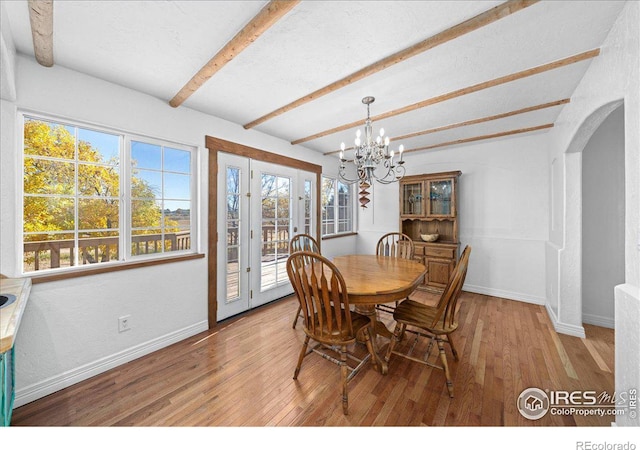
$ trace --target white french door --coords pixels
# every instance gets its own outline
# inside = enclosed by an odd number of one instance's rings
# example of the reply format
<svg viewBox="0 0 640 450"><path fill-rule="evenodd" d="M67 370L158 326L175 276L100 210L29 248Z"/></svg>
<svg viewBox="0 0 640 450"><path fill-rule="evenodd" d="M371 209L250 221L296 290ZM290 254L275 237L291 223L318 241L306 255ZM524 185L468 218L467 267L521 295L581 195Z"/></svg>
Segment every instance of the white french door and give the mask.
<svg viewBox="0 0 640 450"><path fill-rule="evenodd" d="M249 236L249 198L250 178L249 159L242 157L220 152L218 156L219 168L217 176L218 183L217 190L218 215L217 220L218 239L217 264L217 320L221 320L249 309L249 279L246 272L249 267L249 245L247 245Z"/></svg>
<svg viewBox="0 0 640 450"><path fill-rule="evenodd" d="M218 180L218 280L217 293L218 305L217 320L221 320L285 296L293 292L286 270L286 261L289 255L288 244L293 235L300 232L314 234L315 224L314 213L316 186L316 174L292 168L220 152L218 156L219 167Z"/></svg>

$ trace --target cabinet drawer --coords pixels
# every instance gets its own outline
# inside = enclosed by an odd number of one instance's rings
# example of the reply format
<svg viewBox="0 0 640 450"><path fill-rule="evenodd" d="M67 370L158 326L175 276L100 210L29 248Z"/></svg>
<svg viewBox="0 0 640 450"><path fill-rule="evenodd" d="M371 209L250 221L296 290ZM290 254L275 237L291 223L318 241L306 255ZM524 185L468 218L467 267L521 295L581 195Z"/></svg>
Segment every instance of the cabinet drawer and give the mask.
<svg viewBox="0 0 640 450"><path fill-rule="evenodd" d="M454 259L455 250L454 248L438 247L425 247L424 252L425 256L432 257L444 258L449 259Z"/></svg>

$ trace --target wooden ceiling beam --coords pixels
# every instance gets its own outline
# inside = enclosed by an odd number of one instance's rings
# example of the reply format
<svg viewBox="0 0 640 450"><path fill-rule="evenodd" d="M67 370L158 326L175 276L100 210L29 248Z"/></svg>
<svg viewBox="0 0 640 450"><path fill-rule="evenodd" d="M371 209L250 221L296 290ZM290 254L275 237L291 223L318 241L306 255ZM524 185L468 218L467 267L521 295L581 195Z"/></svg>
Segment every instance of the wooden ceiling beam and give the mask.
<svg viewBox="0 0 640 450"><path fill-rule="evenodd" d="M545 129L551 128L555 125L552 123L542 125L506 131L497 133L478 136L450 141L427 146L404 150L404 154L409 153L423 151L441 147L461 144L483 140L508 136L518 134L542 130Z"/></svg>
<svg viewBox="0 0 640 450"><path fill-rule="evenodd" d="M272 0L206 64L192 77L189 81L168 103L173 107L178 107L218 71L224 66L232 60L298 4L301 0Z"/></svg>
<svg viewBox="0 0 640 450"><path fill-rule="evenodd" d="M244 129L250 129L266 121L360 80L449 41L471 32L534 4L540 0L510 0L426 39L414 45L363 68L329 85L315 91L259 118L244 125Z"/></svg>
<svg viewBox="0 0 640 450"><path fill-rule="evenodd" d="M52 67L54 63L53 56L53 0L28 0L28 6L30 23L35 57L38 63L46 67Z"/></svg>
<svg viewBox="0 0 640 450"><path fill-rule="evenodd" d="M396 141L433 133L486 122L500 119L539 110L570 103L570 98L564 99L524 108L504 113L470 120L425 130L390 138L390 141ZM325 153L323 155L330 155L339 153L342 150L337 150ZM354 149L354 147L347 147L345 151Z"/></svg>
<svg viewBox="0 0 640 450"><path fill-rule="evenodd" d="M600 52L599 48L595 49L535 67L463 88L418 102L410 105L375 116L370 118L373 122L416 110L428 106L448 100L521 79L555 69L569 65L598 56ZM313 135L292 141L291 144L294 145L320 138L334 133L362 125L364 119L359 120L317 133Z"/></svg>

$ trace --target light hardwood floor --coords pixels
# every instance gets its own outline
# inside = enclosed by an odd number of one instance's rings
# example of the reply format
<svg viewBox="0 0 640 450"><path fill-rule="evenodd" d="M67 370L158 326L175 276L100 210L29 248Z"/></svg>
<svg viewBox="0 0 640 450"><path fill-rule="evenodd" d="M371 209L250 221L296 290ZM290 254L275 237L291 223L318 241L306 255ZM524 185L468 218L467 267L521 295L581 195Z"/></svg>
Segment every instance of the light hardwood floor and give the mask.
<svg viewBox="0 0 640 450"><path fill-rule="evenodd" d="M297 382L292 377L304 336L300 323L295 331L290 327L297 305L295 298L289 297L219 324L217 328L203 333L16 409L13 414L12 426L418 426L609 426L615 418L547 415L538 421L525 420L516 409L516 400L523 389L530 387L553 390L591 390L614 393L614 330L585 325L587 339L557 334L553 329L544 307L487 296L462 292L456 344L460 357L460 362L451 362L455 398L449 399L441 370L428 368L400 358L390 360L388 376L383 376L368 366L349 383L349 416L342 415L338 367L314 354L305 359ZM429 302L434 300L421 291L411 296ZM379 345L387 342L379 337Z"/></svg>

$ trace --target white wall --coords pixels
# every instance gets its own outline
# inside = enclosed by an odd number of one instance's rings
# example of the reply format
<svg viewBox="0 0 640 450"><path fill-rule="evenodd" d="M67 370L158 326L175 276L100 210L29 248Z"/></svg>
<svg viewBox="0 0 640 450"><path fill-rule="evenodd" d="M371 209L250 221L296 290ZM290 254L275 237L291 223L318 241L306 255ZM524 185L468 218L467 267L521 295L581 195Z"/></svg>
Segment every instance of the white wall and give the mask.
<svg viewBox="0 0 640 450"><path fill-rule="evenodd" d="M207 258L189 261L83 277L63 281L35 284L16 340L16 407L142 355L207 329ZM203 147L206 134L319 164L328 160L317 153L229 122L182 107L174 110L164 101L57 66L45 68L20 54L16 59L16 101L1 100L0 190L2 203L0 222L0 270L8 276L19 276L21 262L17 221L21 214L16 207L21 168L19 157L20 132L16 119L18 109L27 110L198 146L200 174L200 251L205 253L207 238L207 151ZM117 318L126 314L131 314L132 331L117 333ZM331 242L336 249L341 247L340 238ZM355 239L351 238L351 247L355 249Z"/></svg>
<svg viewBox="0 0 640 450"><path fill-rule="evenodd" d="M548 203L547 137L543 132L510 139L499 139L471 145L453 147L405 156L407 175L460 170L458 206L461 249L468 244L473 246L465 286L468 291L539 304L545 304L545 291L544 250L547 239ZM376 240L385 232L398 230L399 224L398 185L388 186L375 185L375 208L359 213L358 250L363 253L367 250L374 251Z"/></svg>
<svg viewBox="0 0 640 450"><path fill-rule="evenodd" d="M625 186L624 167L624 108L619 106L602 124L593 135L583 151L582 185L582 314L584 323L613 328L614 324L614 289L616 285L624 283L624 262L625 258L624 237L624 190Z"/></svg>
<svg viewBox="0 0 640 450"><path fill-rule="evenodd" d="M582 328L581 263L582 236L581 223L582 151L594 132L611 112L624 103L625 155L625 282L615 288L615 340L616 344L615 391L619 393L640 387L640 288L640 105L640 2L630 1L625 6L601 48L601 54L592 61L588 70L572 97L572 101L562 111L551 134L549 165L558 164L551 184L553 189L551 194L554 220L549 221L550 241L547 247L547 270L549 310L557 330L580 336L585 334ZM640 417L633 418L629 414L616 417L616 425L640 425Z"/></svg>
<svg viewBox="0 0 640 450"><path fill-rule="evenodd" d="M356 235L352 235L336 238L325 239L321 241L321 250L322 254L330 258L336 256L338 256L357 253L356 246Z"/></svg>
<svg viewBox="0 0 640 450"><path fill-rule="evenodd" d="M0 34L0 90L1 98L11 101L15 101L16 94L15 89L15 59L16 53L13 38L10 32L9 20L5 10L4 4L0 3L0 30L3 30Z"/></svg>
<svg viewBox="0 0 640 450"><path fill-rule="evenodd" d="M357 251L362 254L375 254L376 249L376 245L380 237L388 232L399 231L399 195L398 184L382 185L376 182L368 189L370 202L368 203L366 208L362 208L359 201L357 201L358 228Z"/></svg>

